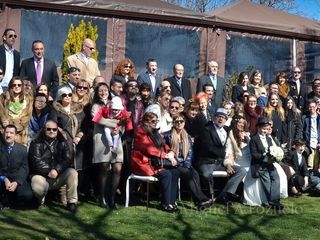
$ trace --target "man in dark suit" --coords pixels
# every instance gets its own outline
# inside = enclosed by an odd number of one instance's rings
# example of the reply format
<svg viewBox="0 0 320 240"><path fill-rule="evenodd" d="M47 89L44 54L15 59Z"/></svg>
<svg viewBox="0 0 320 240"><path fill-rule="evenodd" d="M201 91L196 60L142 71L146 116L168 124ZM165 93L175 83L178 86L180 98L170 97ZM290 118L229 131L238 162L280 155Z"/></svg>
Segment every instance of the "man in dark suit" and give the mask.
<svg viewBox="0 0 320 240"><path fill-rule="evenodd" d="M196 144L201 151L198 152L198 164L201 175L208 181L210 194L211 194L213 198L214 192L213 185L214 187L213 171L226 171L230 177L224 188L219 196L218 195L217 201L225 205L231 204L230 197L234 195L240 183L246 174L245 169L238 166L232 166L232 169L227 169L223 166L223 162L225 157L225 146L227 139L228 133L224 127L225 123L227 120L227 111L222 108L218 108L214 115L213 124L211 121L200 134Z"/></svg>
<svg viewBox="0 0 320 240"><path fill-rule="evenodd" d="M215 102L215 92L214 88L212 84L207 84L207 83L203 85L203 92L205 92L208 96L208 107L207 107L210 114L212 116L215 112L218 107L218 106Z"/></svg>
<svg viewBox="0 0 320 240"><path fill-rule="evenodd" d="M30 58L26 59L22 61L21 66L20 76L27 77L29 81L33 84L34 88L35 88L42 83L46 83L50 89L51 96L55 96L55 93L59 84L59 79L56 64L52 61L48 59L44 58L44 43L40 40L35 40L32 44L32 49L34 56Z"/></svg>
<svg viewBox="0 0 320 240"><path fill-rule="evenodd" d="M30 201L33 196L32 191L30 185L27 181L28 174L29 170L28 165L28 156L26 147L22 145L15 142L15 138L17 133L17 128L13 125L7 125L4 130L4 137L2 142L0 142L0 205L0 209L4 205L12 206L10 205L20 206Z"/></svg>
<svg viewBox="0 0 320 240"><path fill-rule="evenodd" d="M3 89L3 91L5 91L11 78L19 75L20 67L20 53L16 50L14 48L15 39L17 38L17 35L14 29L10 28L6 28L4 32L2 37L3 39L3 43L0 47L0 64L3 68L3 71L4 77L1 83L1 85ZM7 59L9 59L8 63Z"/></svg>
<svg viewBox="0 0 320 240"><path fill-rule="evenodd" d="M266 117L260 117L257 124L257 134L252 137L250 143L250 149L252 157L252 170L251 172L253 177L260 178L262 185L263 190L266 196L267 202L261 203L265 206L269 206L277 210L282 210L283 206L280 202L280 181L279 176L273 164L269 160L267 156L268 149L273 145L271 137L267 136L271 126L270 120Z"/></svg>
<svg viewBox="0 0 320 240"><path fill-rule="evenodd" d="M226 87L226 83L225 79L217 75L218 73L218 64L217 62L212 60L208 62L208 73L204 76L198 79L197 88L197 93L203 91L203 86L206 84L211 84L214 86L215 92L215 96L214 101L215 105L220 106L223 101L227 100Z"/></svg>
<svg viewBox="0 0 320 240"><path fill-rule="evenodd" d="M305 81L302 81L301 76L301 71L299 67L295 66L293 69L292 77L288 80L289 88L289 92L288 96L294 97L293 98L294 100L297 107L297 108L301 109L305 109L307 101L307 86Z"/></svg>
<svg viewBox="0 0 320 240"><path fill-rule="evenodd" d="M190 82L188 79L184 78L183 79L184 69L183 65L179 64L175 64L173 68L174 74L175 75L170 78L166 79L169 83L170 81L171 89L171 94L173 97L180 96L184 98L186 102L192 97L191 87Z"/></svg>
<svg viewBox="0 0 320 240"><path fill-rule="evenodd" d="M151 90L151 96L154 98L156 96L156 92L158 88L159 88L161 83L161 79L159 74L157 74L157 63L155 59L148 59L147 63L146 61L146 65L147 71L145 72L140 74L137 79L139 86L143 83L147 83L150 86Z"/></svg>

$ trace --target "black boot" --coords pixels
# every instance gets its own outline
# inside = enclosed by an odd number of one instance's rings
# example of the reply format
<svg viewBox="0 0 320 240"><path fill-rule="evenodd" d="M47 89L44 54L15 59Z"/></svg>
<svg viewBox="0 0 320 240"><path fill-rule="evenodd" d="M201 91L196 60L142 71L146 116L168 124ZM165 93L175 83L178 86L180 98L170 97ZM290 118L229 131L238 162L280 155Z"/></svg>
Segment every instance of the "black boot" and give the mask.
<svg viewBox="0 0 320 240"><path fill-rule="evenodd" d="M109 207L104 196L102 195L100 195L99 198L99 203L100 207L105 208L109 208Z"/></svg>

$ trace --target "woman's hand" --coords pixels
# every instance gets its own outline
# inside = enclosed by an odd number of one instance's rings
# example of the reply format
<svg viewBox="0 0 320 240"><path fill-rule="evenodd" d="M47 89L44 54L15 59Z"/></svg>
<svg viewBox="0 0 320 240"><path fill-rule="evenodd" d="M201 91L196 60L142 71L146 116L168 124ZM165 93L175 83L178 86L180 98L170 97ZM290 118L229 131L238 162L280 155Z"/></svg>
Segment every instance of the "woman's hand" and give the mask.
<svg viewBox="0 0 320 240"><path fill-rule="evenodd" d="M177 162L176 159L172 158L173 159L167 159L171 162L172 166L177 166Z"/></svg>

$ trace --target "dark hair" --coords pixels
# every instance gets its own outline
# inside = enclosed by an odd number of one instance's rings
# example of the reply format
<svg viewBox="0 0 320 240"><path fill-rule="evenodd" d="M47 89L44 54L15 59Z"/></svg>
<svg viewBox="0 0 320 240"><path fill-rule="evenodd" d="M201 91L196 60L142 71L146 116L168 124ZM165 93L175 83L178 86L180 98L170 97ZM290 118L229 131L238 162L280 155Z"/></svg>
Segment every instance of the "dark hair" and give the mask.
<svg viewBox="0 0 320 240"><path fill-rule="evenodd" d="M41 84L37 86L35 91L37 95L39 92L39 90L41 86L46 86L48 94L49 95L50 90L49 86L45 83L41 83Z"/></svg>
<svg viewBox="0 0 320 240"><path fill-rule="evenodd" d="M46 94L42 93L36 93L34 97L34 102L36 98L39 97L45 97L46 101L47 104L48 100L48 96Z"/></svg>
<svg viewBox="0 0 320 240"><path fill-rule="evenodd" d="M4 127L4 131L9 128L14 128L15 129L15 133L17 133L17 127L13 124L8 124L8 125Z"/></svg>
<svg viewBox="0 0 320 240"><path fill-rule="evenodd" d="M149 84L147 83L142 83L139 88L139 92L143 91L144 90L150 91L151 93L151 88Z"/></svg>
<svg viewBox="0 0 320 240"><path fill-rule="evenodd" d="M134 79L130 79L125 83L124 88L127 89L128 89L128 85L133 82L138 84L136 80Z"/></svg>
<svg viewBox="0 0 320 240"><path fill-rule="evenodd" d="M298 139L294 141L293 144L293 145L298 146L306 145L306 142L302 139Z"/></svg>
<svg viewBox="0 0 320 240"><path fill-rule="evenodd" d="M102 83L98 83L94 90L94 92L93 103L102 104L106 104L102 102L99 96L99 88L102 86L106 86L108 90L108 91L110 95L110 90L108 85L106 84L108 83L100 82Z"/></svg>
<svg viewBox="0 0 320 240"><path fill-rule="evenodd" d="M207 83L203 85L202 90L204 92L207 86L208 87L212 87L214 91L215 94L215 90L214 87L211 83Z"/></svg>
<svg viewBox="0 0 320 240"><path fill-rule="evenodd" d="M17 32L12 28L6 28L3 34L3 36L6 36L9 31L12 31Z"/></svg>
<svg viewBox="0 0 320 240"><path fill-rule="evenodd" d="M244 77L247 76L249 77L249 74L248 73L244 71L245 72L241 72L239 75L237 84L238 83L239 84L242 84Z"/></svg>
<svg viewBox="0 0 320 240"><path fill-rule="evenodd" d="M21 92L19 98L19 102L21 103L23 102L25 93L24 92L24 83L22 77L18 76L16 76L12 78L9 83L8 86L9 91L11 100L13 100L13 94L12 90L13 82L17 80L21 81Z"/></svg>
<svg viewBox="0 0 320 240"><path fill-rule="evenodd" d="M34 40L32 43L32 50L34 46L36 43L42 43L44 46L44 42L40 40Z"/></svg>
<svg viewBox="0 0 320 240"><path fill-rule="evenodd" d="M146 61L146 65L147 67L150 63L151 62L157 62L156 59L152 58L150 58Z"/></svg>

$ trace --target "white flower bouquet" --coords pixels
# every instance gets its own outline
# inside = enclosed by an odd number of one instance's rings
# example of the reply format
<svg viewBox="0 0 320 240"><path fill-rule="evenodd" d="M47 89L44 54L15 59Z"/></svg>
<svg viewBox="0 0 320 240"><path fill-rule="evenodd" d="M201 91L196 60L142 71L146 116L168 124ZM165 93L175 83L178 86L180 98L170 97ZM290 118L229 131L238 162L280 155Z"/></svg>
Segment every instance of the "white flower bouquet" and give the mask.
<svg viewBox="0 0 320 240"><path fill-rule="evenodd" d="M284 152L282 148L278 146L274 145L270 147L267 156L268 154L269 159L269 162L273 163L274 162L280 162L284 157Z"/></svg>

